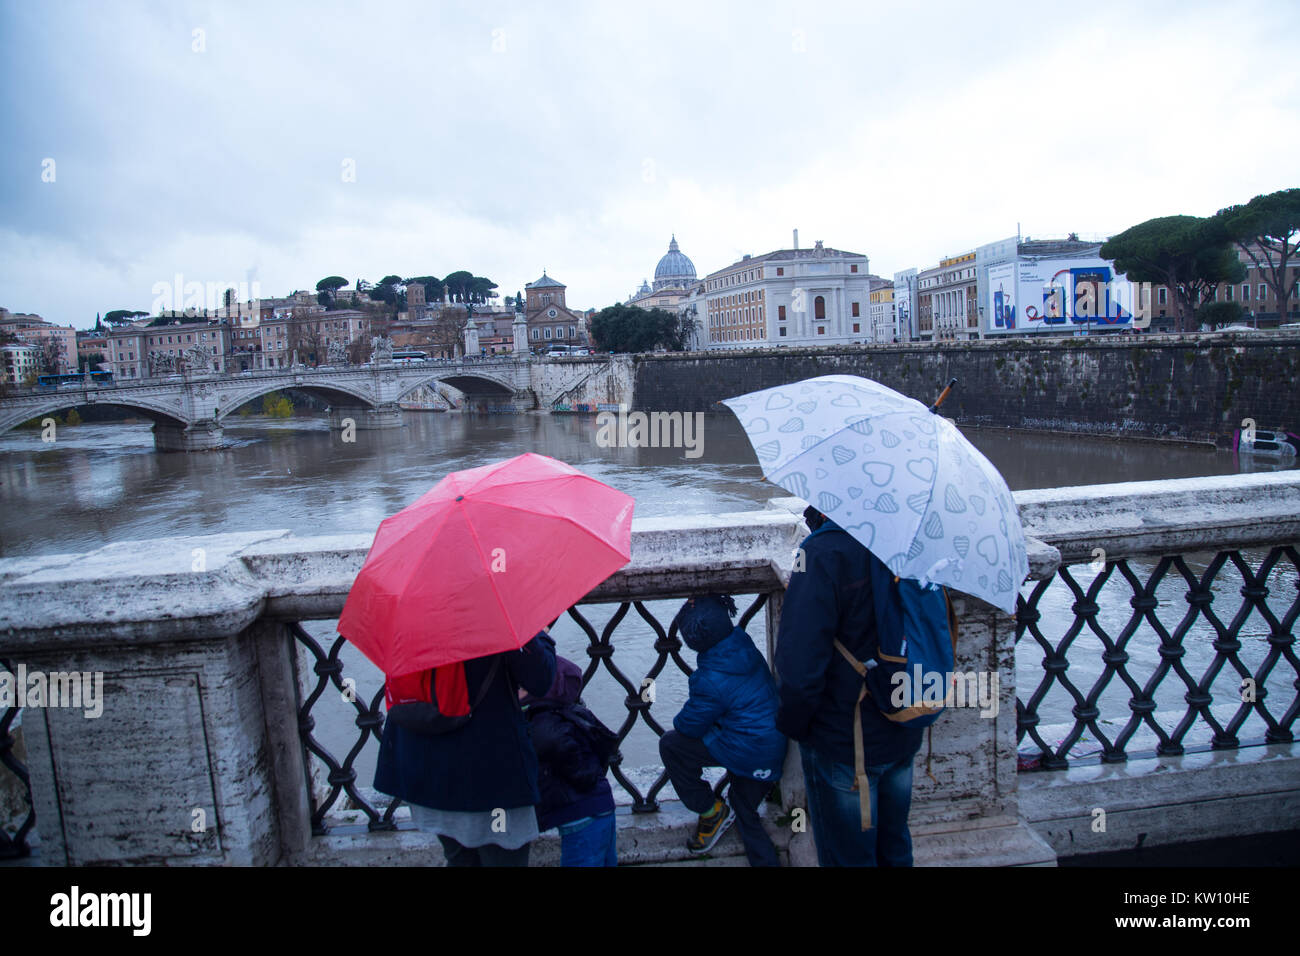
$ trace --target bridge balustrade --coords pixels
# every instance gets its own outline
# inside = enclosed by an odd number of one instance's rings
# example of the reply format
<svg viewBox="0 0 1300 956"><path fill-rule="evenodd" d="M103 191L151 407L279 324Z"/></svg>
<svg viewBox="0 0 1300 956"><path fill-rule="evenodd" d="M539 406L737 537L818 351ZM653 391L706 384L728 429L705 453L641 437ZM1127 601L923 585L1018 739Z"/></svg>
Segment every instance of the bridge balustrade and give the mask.
<svg viewBox="0 0 1300 956"><path fill-rule="evenodd" d="M1131 847L1140 831L1149 845L1286 828L1300 805L1300 754L1293 739L1300 702L1295 626L1300 608L1300 474L1279 473L1020 492L1016 495L1030 541L1031 572L1014 619L975 599L959 597L958 674L998 675L991 701L948 709L918 757L912 818L918 863L1051 863L1057 855ZM11 825L11 843L22 853L38 831L41 859L54 863L158 862L241 863L438 860L437 842L411 829L403 806L371 789L357 767L373 757L383 720L382 689L349 671L350 647L330 630L371 541L369 533L297 539L286 532L254 532L112 545L89 554L0 560L9 600L0 617L0 661L30 672L102 672L107 692L98 721L52 706L22 712L25 761L15 747L16 705L0 712L0 776L34 801ZM568 610L568 627L580 633L585 697L615 702L620 743L644 747L671 725L690 668L671 613L690 594L719 591L737 595L743 624L771 656L795 549L806 532L796 499L781 499L763 512L637 519L632 562ZM689 815L666 796L667 777L653 759L641 767L617 761L610 771L622 805L623 863L680 858ZM794 747L767 821L792 863L811 860L810 835L792 824L805 804ZM326 740L323 724L356 728ZM654 654L630 652L648 640Z"/></svg>

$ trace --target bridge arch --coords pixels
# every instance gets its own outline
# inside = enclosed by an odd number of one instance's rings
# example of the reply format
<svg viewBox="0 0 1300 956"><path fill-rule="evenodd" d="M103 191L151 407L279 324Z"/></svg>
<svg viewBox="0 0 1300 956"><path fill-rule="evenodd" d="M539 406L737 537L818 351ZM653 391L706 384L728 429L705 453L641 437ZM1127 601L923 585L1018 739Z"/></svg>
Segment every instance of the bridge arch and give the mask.
<svg viewBox="0 0 1300 956"><path fill-rule="evenodd" d="M269 394L292 390L306 393L321 399L331 406L347 405L354 406L359 404L365 407L374 408L378 404L373 396L360 389L355 389L339 384L298 383L292 380L275 382L259 383L240 393L227 402L227 407L220 412L217 421L223 421L240 408Z"/></svg>
<svg viewBox="0 0 1300 956"><path fill-rule="evenodd" d="M62 394L53 393L36 402L24 402L18 405L0 406L0 435L27 421L45 417L68 409L94 407L117 407L140 413L156 425L160 424L180 428L185 427L188 423L187 419L158 405L157 401L137 400L115 394L111 400L97 395L91 400L87 400L87 394L83 392L67 392Z"/></svg>
<svg viewBox="0 0 1300 956"><path fill-rule="evenodd" d="M509 381L500 377L484 373L457 370L448 372L437 373L409 382L403 382L398 398L404 397L422 385L438 383L445 384L467 395L504 397L514 395L517 388Z"/></svg>

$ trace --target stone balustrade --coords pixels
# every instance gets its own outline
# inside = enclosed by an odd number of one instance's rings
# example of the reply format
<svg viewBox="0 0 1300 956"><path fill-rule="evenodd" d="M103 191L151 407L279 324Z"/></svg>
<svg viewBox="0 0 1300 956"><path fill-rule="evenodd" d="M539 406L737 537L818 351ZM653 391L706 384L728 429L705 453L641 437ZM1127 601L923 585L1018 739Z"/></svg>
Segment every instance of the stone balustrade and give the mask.
<svg viewBox="0 0 1300 956"><path fill-rule="evenodd" d="M999 674L997 714L953 707L935 726L918 759L912 819L918 863L1051 864L1061 855L1292 827L1300 805L1300 756L1293 739L1297 668L1293 633L1300 596L1285 589L1300 579L1300 473L1279 473L1031 491L1016 494L1029 539L1031 572L1019 621L975 599L961 598L957 670ZM371 543L372 532L299 538L280 530L116 543L85 554L0 560L0 659L29 673L102 674L102 715L64 707L26 707L21 730L35 808L41 863L279 864L439 861L437 842L403 824L391 810L368 826L338 825L354 809L335 799L331 817L312 829L329 791L361 782L328 770L304 747L300 711L313 683L340 677L308 656L292 632L295 622L336 619ZM1247 581L1248 601L1274 608L1269 641L1293 699L1262 701L1273 718L1266 742L1235 738L1235 728L1219 728L1203 748L1195 730L1161 743L1164 754L1116 744L1098 761L1067 761L1062 771L1017 772L1018 754L1043 727L1017 721L1029 689L1017 686L1017 653L1034 655L1026 629L1038 610L1041 585L1072 566L1095 561L1100 547L1106 568L1120 574L1133 561L1220 552L1269 554L1270 593ZM767 511L636 520L631 561L580 604L629 604L641 613L645 602L712 590L759 596L770 652L795 551L803 536L802 502L783 498ZM620 857L625 864L681 859L689 814L642 791L632 768L622 768L637 794L634 813L620 812ZM811 833L787 824L804 804L796 750L792 747L778 807L769 805L768 821L781 848L796 865L812 862ZM1209 725L1225 701L1189 704L1193 723ZM543 839L533 859L542 865L559 857L554 839ZM1210 591L1189 586L1188 602L1200 609ZM1230 657L1237 627L1215 639ZM1075 601L1074 623L1090 618L1088 601ZM1103 721L1085 707L1076 707L1077 721ZM0 706L0 743L5 737L6 709ZM1106 825L1098 831L1096 808L1105 810Z"/></svg>

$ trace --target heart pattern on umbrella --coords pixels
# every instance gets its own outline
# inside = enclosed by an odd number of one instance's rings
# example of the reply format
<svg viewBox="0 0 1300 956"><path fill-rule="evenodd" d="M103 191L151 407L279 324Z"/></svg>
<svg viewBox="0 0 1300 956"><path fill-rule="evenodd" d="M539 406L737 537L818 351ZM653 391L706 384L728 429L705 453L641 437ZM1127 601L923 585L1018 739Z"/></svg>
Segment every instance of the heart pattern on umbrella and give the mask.
<svg viewBox="0 0 1300 956"><path fill-rule="evenodd" d="M948 562L933 580L955 586L1013 613L1018 586L1027 576L1028 564L1017 506L999 472L945 419L931 414L923 404L869 380L853 376L824 376L725 400L750 437L766 478L811 502L904 576L923 579L946 558Z"/></svg>

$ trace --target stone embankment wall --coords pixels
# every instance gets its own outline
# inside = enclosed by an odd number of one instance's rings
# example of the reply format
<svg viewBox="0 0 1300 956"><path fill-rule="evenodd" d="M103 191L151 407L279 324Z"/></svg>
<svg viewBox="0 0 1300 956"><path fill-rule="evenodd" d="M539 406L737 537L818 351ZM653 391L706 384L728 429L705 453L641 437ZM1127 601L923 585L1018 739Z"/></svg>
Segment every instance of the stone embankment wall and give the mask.
<svg viewBox="0 0 1300 956"><path fill-rule="evenodd" d="M631 404L633 392L633 356L603 356L535 360L530 366L530 380L541 410L548 410L557 402L573 407L579 404Z"/></svg>
<svg viewBox="0 0 1300 956"><path fill-rule="evenodd" d="M1284 428L1300 434L1300 335L1256 333L1183 336L1106 337L823 348L794 348L635 356L635 408L642 410L719 411L721 399L818 375L850 374L868 377L929 405L951 377L960 381L942 411L959 424L1025 428L1121 436L1171 438L1228 444L1244 418L1254 419L1258 429Z"/></svg>

